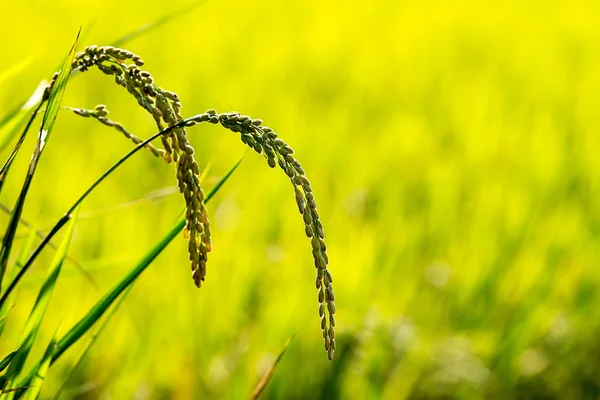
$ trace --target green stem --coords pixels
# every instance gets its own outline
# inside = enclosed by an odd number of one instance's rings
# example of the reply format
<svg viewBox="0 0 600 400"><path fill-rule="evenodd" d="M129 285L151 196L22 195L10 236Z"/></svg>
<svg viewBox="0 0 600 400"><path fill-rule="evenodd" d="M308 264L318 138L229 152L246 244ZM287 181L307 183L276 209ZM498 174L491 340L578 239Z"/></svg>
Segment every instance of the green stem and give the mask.
<svg viewBox="0 0 600 400"><path fill-rule="evenodd" d="M86 190L65 214L55 225L46 237L40 244L21 269L15 278L11 283L0 299L0 308L5 302L20 280L31 266L37 257L54 236L72 217L73 212L101 182L132 156L152 141L162 135L170 133L172 130L183 127L188 123L195 120L196 116L191 117L180 121L178 123L168 127L145 140L138 145L111 167Z"/></svg>

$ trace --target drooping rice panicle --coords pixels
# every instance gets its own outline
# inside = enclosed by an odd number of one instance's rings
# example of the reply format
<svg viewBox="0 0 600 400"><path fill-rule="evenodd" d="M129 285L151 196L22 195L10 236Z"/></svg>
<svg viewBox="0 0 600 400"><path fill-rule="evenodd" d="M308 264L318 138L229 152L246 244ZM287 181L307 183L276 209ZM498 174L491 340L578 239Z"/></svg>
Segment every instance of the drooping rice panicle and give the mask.
<svg viewBox="0 0 600 400"><path fill-rule="evenodd" d="M181 105L177 94L165 90L155 84L151 74L141 69L144 64L140 57L128 51L110 46L103 47L89 46L84 51L77 54L73 63L73 68L83 72L94 66L106 74L114 77L116 83L125 88L137 100L138 104L152 115L159 130L184 120L180 113ZM167 135L161 137L164 148L163 157L167 163L176 162L178 186L186 201L186 227L183 234L189 241L189 253L193 279L198 288L205 278L207 257L212 248L207 211L204 204L204 193L200 185L199 177L200 171L194 156L194 150L187 140L185 127L175 129Z"/></svg>
<svg viewBox="0 0 600 400"><path fill-rule="evenodd" d="M268 164L272 169L278 165L284 171L292 183L299 212L302 216L306 235L311 241L313 258L317 270L316 287L318 291L319 313L326 351L330 360L332 360L336 345L335 340L335 318L336 308L334 302L335 298L332 285L332 277L327 268L329 261L326 251L323 226L320 220L312 188L303 168L299 162L294 156L294 150L285 142L270 128L262 125L263 121L259 119L255 119L234 113L214 114L223 127L240 134L242 142L266 158Z"/></svg>

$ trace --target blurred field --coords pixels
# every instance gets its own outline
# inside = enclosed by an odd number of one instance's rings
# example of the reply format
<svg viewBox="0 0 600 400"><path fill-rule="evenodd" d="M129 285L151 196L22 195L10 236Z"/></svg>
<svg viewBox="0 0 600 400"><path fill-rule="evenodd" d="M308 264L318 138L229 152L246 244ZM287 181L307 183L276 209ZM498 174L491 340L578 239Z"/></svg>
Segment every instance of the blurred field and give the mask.
<svg viewBox="0 0 600 400"><path fill-rule="evenodd" d="M287 178L251 152L209 206L214 244L205 285L198 291L190 279L185 239L179 237L140 278L122 307L101 335L65 393L65 398L248 398L290 335L298 331L263 395L272 399L529 398L594 399L600 397L600 203L600 3L580 1L507 1L494 4L466 1L342 2L209 1L123 47L141 55L160 86L179 93L186 116L213 108L261 117L292 146L312 182L325 228L336 292L338 345L335 362L329 364L321 342L311 253ZM116 209L112 208L175 184L174 169L141 152L109 179L84 204L69 253L93 275L97 289L68 262L64 268L30 362L36 360L57 328L64 333L164 234L184 205L179 195ZM1 72L25 62L23 70L0 82L0 116L30 95L41 79L48 79L66 54L81 24L85 35L80 45L105 44L183 5L149 0L139 5L107 0L97 3L25 1L0 3ZM115 131L65 112L60 115L25 206L24 218L47 230L103 171L129 150L132 145ZM63 105L90 108L104 102L115 119L143 138L155 132L152 121L126 92L96 70L70 81ZM206 188L215 183L246 151L238 137L218 127L202 126L189 131L201 166L212 163ZM48 250L25 281L0 342L0 355L15 347L52 255ZM0 203L12 207L23 179L35 135L31 134L0 198ZM51 369L43 394L52 397L78 353L75 347Z"/></svg>

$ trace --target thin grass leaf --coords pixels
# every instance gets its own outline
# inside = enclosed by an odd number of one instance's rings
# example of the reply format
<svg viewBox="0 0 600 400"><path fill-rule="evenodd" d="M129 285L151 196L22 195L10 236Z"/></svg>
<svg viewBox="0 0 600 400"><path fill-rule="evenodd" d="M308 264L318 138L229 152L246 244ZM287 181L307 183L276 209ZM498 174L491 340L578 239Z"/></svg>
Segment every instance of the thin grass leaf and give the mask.
<svg viewBox="0 0 600 400"><path fill-rule="evenodd" d="M98 301L94 307L58 341L52 354L52 359L51 363L54 363L60 356L83 336L102 316L111 305L137 278L166 247L183 229L186 223L185 217L182 215L167 234L145 255L135 267L102 298ZM236 163L222 179L218 182L206 196L205 203L208 203L211 199L220 189L238 167L243 159L243 158ZM22 381L20 386L26 386L37 372L41 365L41 361L36 364Z"/></svg>
<svg viewBox="0 0 600 400"><path fill-rule="evenodd" d="M13 270L8 272L13 274L11 275L16 275L16 270L20 269L24 264L27 260L29 254L34 245L35 241L37 237L37 230L34 226L30 226L26 241L25 242L20 251Z"/></svg>
<svg viewBox="0 0 600 400"><path fill-rule="evenodd" d="M33 122L46 100L42 93L42 98L40 99L36 108L33 112L24 128L18 141L7 159L0 169L0 193L2 189L7 175L14 160L20 149ZM20 121L15 121L13 128L4 134L5 145L12 139L25 121L27 117L27 111L25 111Z"/></svg>
<svg viewBox="0 0 600 400"><path fill-rule="evenodd" d="M293 339L297 333L296 331L286 342L272 366L269 369L258 384L253 393L251 399L254 400L258 399L260 395L263 391L266 386L269 382L278 364L282 358L286 350Z"/></svg>
<svg viewBox="0 0 600 400"><path fill-rule="evenodd" d="M58 277L68 249L74 229L76 217L68 225L67 230L58 250L54 256L49 269L48 277L39 292L37 299L29 316L22 335L20 345L16 355L7 372L5 378L10 380L19 375L29 354L51 298L56 281ZM10 388L15 387L15 380Z"/></svg>
<svg viewBox="0 0 600 400"><path fill-rule="evenodd" d="M61 104L62 98L67 86L69 74L72 67L72 61L75 55L78 40L80 32L79 30L74 43L50 92L48 98L48 105L44 115L41 128L38 135L38 141L31 160L27 175L16 204L13 210L9 224L5 233L0 251L0 291L2 281L7 265L14 238L28 191L40 158L49 138ZM6 171L3 172L2 178L6 177Z"/></svg>
<svg viewBox="0 0 600 400"><path fill-rule="evenodd" d="M52 357L52 353L56 345L56 332L54 336L47 347L43 357L40 364L40 367L37 372L28 386L28 389L25 393L25 400L33 400L38 399L41 392L42 386L46 376L48 370L51 364Z"/></svg>
<svg viewBox="0 0 600 400"><path fill-rule="evenodd" d="M18 351L18 349L10 353L0 361L0 372L4 371L4 369L6 369L13 359Z"/></svg>
<svg viewBox="0 0 600 400"><path fill-rule="evenodd" d="M53 400L58 400L66 386L80 365L82 361L98 337L102 332L127 297L133 286L132 283L120 297L119 300L107 315L100 326L93 332L74 363L65 378L63 382L53 397Z"/></svg>
<svg viewBox="0 0 600 400"><path fill-rule="evenodd" d="M18 271L26 260L28 255L33 247L36 238L35 229L30 229L28 236L23 246L15 264L11 271L7 271L12 280L17 275ZM2 316L0 319L0 336L4 328L5 322L5 318L10 310L6 308L8 308L10 302L7 302L0 305L0 316Z"/></svg>
<svg viewBox="0 0 600 400"><path fill-rule="evenodd" d="M9 312L14 308L14 304L8 311L0 316L0 323L3 323L7 317ZM1 335L1 331L0 333Z"/></svg>

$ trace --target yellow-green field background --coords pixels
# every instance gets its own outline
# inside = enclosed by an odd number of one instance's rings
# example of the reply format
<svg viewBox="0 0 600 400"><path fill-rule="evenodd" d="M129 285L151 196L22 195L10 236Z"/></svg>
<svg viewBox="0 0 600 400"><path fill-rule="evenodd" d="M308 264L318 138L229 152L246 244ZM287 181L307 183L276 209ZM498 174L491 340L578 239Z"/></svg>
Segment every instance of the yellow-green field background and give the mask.
<svg viewBox="0 0 600 400"><path fill-rule="evenodd" d="M178 237L142 275L71 381L63 398L247 398L290 336L297 332L264 394L266 398L289 399L330 398L599 398L600 386L600 3L581 1L424 1L357 2L209 1L123 46L142 57L158 84L180 95L184 117L212 108L260 117L292 146L312 182L326 234L336 295L338 351L330 364L322 345L310 244L305 237L291 186L282 171L269 169L263 159L252 152L208 206L214 235L206 282L199 291L191 280L185 239ZM69 253L92 274L97 289L67 261L28 363L39 357L55 331L64 333L167 232L184 204L179 195L114 209L158 189L175 186L175 170L142 151L104 182L84 204ZM3 1L0 5L0 71L17 70L0 83L0 117L29 96L42 79L48 79L66 55L80 25L84 26L81 45L106 44L186 4L162 1L131 2L107 0L95 2ZM60 114L37 173L22 216L47 230L97 177L133 146L117 132L66 111ZM104 102L114 118L142 138L156 132L152 120L123 89L95 69L70 81L63 105L90 108ZM201 168L212 163L205 186L212 186L246 151L238 136L217 126L199 126L189 131ZM14 350L53 253L47 249L24 281L0 342L0 357ZM8 208L14 205L34 144L35 129L25 143L0 199ZM80 343L51 368L42 395L52 397L79 352Z"/></svg>

